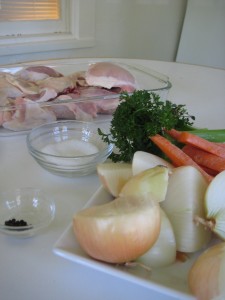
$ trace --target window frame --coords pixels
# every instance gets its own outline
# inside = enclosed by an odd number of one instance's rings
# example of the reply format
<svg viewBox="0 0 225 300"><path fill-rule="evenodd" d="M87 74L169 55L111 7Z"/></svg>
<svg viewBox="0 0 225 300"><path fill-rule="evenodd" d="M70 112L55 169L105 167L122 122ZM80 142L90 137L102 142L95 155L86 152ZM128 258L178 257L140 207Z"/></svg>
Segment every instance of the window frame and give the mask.
<svg viewBox="0 0 225 300"><path fill-rule="evenodd" d="M48 33L25 34L5 35L0 35L0 56L7 55L22 54L40 52L63 50L76 48L91 47L95 46L95 0L61 0L62 19L60 20L62 27L62 31L58 30L56 26L56 32ZM47 21L33 21L34 26L36 22L43 25L46 24L51 24L51 20ZM25 26L27 26L27 22Z"/></svg>

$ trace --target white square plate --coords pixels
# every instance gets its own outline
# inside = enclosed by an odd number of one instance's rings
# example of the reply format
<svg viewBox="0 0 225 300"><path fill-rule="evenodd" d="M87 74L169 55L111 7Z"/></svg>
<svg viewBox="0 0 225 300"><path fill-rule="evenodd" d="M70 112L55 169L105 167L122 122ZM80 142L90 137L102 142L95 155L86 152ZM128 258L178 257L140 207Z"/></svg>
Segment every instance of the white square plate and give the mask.
<svg viewBox="0 0 225 300"><path fill-rule="evenodd" d="M53 250L54 253L64 258L97 270L103 272L107 273L122 279L123 280L127 280L172 297L176 297L179 299L195 299L190 293L187 283L188 272L193 262L200 253L191 254L186 262L178 262L168 267L153 269L151 273L140 267L128 267L116 265L112 265L95 260L86 255L79 245L73 232L72 222L55 244ZM102 204L112 200L112 196L101 187L100 187L86 205L86 207Z"/></svg>

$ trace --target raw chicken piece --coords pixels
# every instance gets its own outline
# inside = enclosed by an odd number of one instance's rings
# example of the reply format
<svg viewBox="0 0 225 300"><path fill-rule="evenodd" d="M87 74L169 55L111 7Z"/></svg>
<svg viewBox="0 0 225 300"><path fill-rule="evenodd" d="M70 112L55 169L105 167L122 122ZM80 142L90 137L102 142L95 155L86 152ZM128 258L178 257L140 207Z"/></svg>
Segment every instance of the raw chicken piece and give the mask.
<svg viewBox="0 0 225 300"><path fill-rule="evenodd" d="M86 88L80 88L79 91L79 98L91 98L96 107L97 113L106 114L110 114L115 111L119 103L119 98L117 94L118 93L113 92L113 91L98 87L88 87Z"/></svg>
<svg viewBox="0 0 225 300"><path fill-rule="evenodd" d="M36 102L44 102L54 99L56 96L57 98L57 92L54 90L56 89L48 88L47 87L45 88L40 89L39 93L36 94L26 95L25 98L29 99Z"/></svg>
<svg viewBox="0 0 225 300"><path fill-rule="evenodd" d="M0 126L1 126L6 122L8 122L12 120L12 118L13 112L11 111L7 111L7 110L5 111L0 111Z"/></svg>
<svg viewBox="0 0 225 300"><path fill-rule="evenodd" d="M5 78L6 84L5 82L5 87L7 83L11 88L9 88L12 94L13 89L16 89L21 92L15 93L14 94L16 97L13 98L20 97L24 97L31 100L39 102L42 102L50 100L55 98L57 95L55 88L47 87L41 87L36 83L34 83L30 81L22 79L10 74L6 74Z"/></svg>
<svg viewBox="0 0 225 300"><path fill-rule="evenodd" d="M47 66L29 66L16 73L15 76L21 78L25 80L31 81L35 81L42 80L49 77L62 77L63 75L52 68Z"/></svg>
<svg viewBox="0 0 225 300"><path fill-rule="evenodd" d="M76 93L74 97L73 97L74 99L79 98L89 98L93 99L94 98L98 98L98 97L102 99L103 97L107 99L110 96L111 99L111 96L116 95L116 93L110 90L108 90L104 88L96 86L87 86L85 87L79 87L76 91Z"/></svg>
<svg viewBox="0 0 225 300"><path fill-rule="evenodd" d="M22 98L18 98L14 104L18 106L16 110L9 121L3 122L2 126L7 129L15 131L32 129L32 128L49 122L56 121L56 117L53 112L48 109L48 107L44 108L41 108L39 104L35 102L28 99Z"/></svg>
<svg viewBox="0 0 225 300"><path fill-rule="evenodd" d="M74 119L86 121L90 121L91 120L97 116L97 106L92 101L88 102L76 102L72 101L67 103L59 104L52 105L50 108L54 113L55 114L57 119ZM69 94L67 95L62 95L57 98L57 101L63 100L62 101L75 99L75 94Z"/></svg>
<svg viewBox="0 0 225 300"><path fill-rule="evenodd" d="M7 80L9 84L13 85L13 86L18 88L19 90L25 94L35 94L39 93L39 86L36 84L30 81L25 80L21 78L18 78L11 74L6 74L6 80Z"/></svg>
<svg viewBox="0 0 225 300"><path fill-rule="evenodd" d="M61 77L53 78L55 77L49 77L43 80L37 82L39 88L49 88L54 89L57 94L62 93L67 90L73 90L76 86L76 78L74 78L71 76L65 76Z"/></svg>
<svg viewBox="0 0 225 300"><path fill-rule="evenodd" d="M97 108L97 112L100 114L112 114L116 109L119 104L119 98L112 98L108 100L102 99L104 100L95 101Z"/></svg>
<svg viewBox="0 0 225 300"><path fill-rule="evenodd" d="M12 85L12 84L7 81L6 77L8 73L6 73L2 72L1 74L0 72L0 105L3 106L8 104L9 100L9 99L19 97L23 95L23 92L16 87Z"/></svg>
<svg viewBox="0 0 225 300"><path fill-rule="evenodd" d="M73 81L74 82L76 83L76 87L88 87L88 85L85 78L85 71L78 71L80 72L76 72L69 75L67 77L71 78Z"/></svg>
<svg viewBox="0 0 225 300"><path fill-rule="evenodd" d="M115 93L111 91L98 87L87 87L83 86L78 88L74 90L74 93L70 93L66 95L61 95L56 98L57 102L64 101L63 104L58 104L51 107L52 111L56 114L57 119L72 119L83 120L87 121L97 117L98 112L99 113L111 114L116 108L118 106L119 100ZM79 101L77 102L73 101L69 102L69 100L77 100L81 99L86 100L85 102ZM111 99L112 95L115 95L115 98ZM66 100L68 100L68 103L65 103Z"/></svg>
<svg viewBox="0 0 225 300"><path fill-rule="evenodd" d="M120 87L122 92L123 91L132 92L136 89L136 82L134 77L130 72L123 68L115 64L108 62L98 62L100 63L91 64L86 73L86 80L89 86L100 86L105 88L110 89L114 87Z"/></svg>

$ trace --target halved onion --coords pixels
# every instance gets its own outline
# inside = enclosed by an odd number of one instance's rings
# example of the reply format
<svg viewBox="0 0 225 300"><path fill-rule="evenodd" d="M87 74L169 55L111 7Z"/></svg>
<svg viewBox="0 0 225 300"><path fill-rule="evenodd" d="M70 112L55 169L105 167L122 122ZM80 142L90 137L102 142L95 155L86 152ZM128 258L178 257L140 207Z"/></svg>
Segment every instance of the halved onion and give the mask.
<svg viewBox="0 0 225 300"><path fill-rule="evenodd" d="M155 244L145 253L137 259L137 262L141 262L144 266L148 266L150 268L155 268L167 266L175 262L176 258L176 242L174 232L171 223L165 213L161 208L161 227L159 236Z"/></svg>
<svg viewBox="0 0 225 300"><path fill-rule="evenodd" d="M105 163L102 163L97 165L97 172L100 180L103 186L109 193L115 197L116 197L120 194L119 193L124 185L132 176L132 169L131 164L127 163L118 163L109 162Z"/></svg>
<svg viewBox="0 0 225 300"><path fill-rule="evenodd" d="M134 154L132 162L132 169L133 175L135 175L141 172L150 168L152 168L158 165L160 165L168 167L169 171L173 169L173 165L167 161L160 157L151 153L146 152L142 151L138 151L134 153Z"/></svg>
<svg viewBox="0 0 225 300"><path fill-rule="evenodd" d="M129 196L134 195L139 196L147 194L152 194L157 200L159 202L163 201L165 198L167 190L169 174L169 171L167 167L163 166L160 165L146 170L130 178L125 184L122 189L120 193L121 196Z"/></svg>
<svg viewBox="0 0 225 300"><path fill-rule="evenodd" d="M170 220L174 230L177 246L177 250L181 252L194 252L199 250L209 243L208 242L211 238L211 232L203 227L197 225L194 219L196 215L203 217L205 216L204 199L205 194L208 184L200 172L195 168L191 166L181 166L183 167L174 168L170 176L166 198L161 204L162 207Z"/></svg>
<svg viewBox="0 0 225 300"><path fill-rule="evenodd" d="M124 263L132 261L147 251L155 242L159 236L161 220L160 219L160 208L155 199L145 195L146 196L135 197L131 196L127 197L120 197L108 203L84 209L74 215L73 220L73 230L78 241L83 250L89 255L95 259L111 263Z"/></svg>
<svg viewBox="0 0 225 300"><path fill-rule="evenodd" d="M225 242L223 242L210 247L204 251L196 260L189 271L188 282L191 292L196 296L198 300L210 300L214 299L221 300L225 299L225 286L224 282L225 276Z"/></svg>

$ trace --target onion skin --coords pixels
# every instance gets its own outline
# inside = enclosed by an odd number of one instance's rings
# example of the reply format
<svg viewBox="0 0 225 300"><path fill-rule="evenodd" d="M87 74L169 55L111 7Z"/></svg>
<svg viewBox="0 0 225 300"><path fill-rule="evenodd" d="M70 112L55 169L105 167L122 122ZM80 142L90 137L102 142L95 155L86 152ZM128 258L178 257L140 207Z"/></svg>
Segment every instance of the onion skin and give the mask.
<svg viewBox="0 0 225 300"><path fill-rule="evenodd" d="M225 289L224 284L225 284L224 280L225 276L225 242L222 242L213 246L212 246L203 252L196 260L189 271L188 280L189 287L192 293L196 296L198 300L209 300L216 299L220 300L225 299Z"/></svg>
<svg viewBox="0 0 225 300"><path fill-rule="evenodd" d="M146 197L120 197L108 203L84 209L73 216L73 227L74 233L82 249L89 255L95 259L110 263L124 263L132 261L147 251L156 241L159 235L161 222L160 213L160 208L157 202L146 194Z"/></svg>

